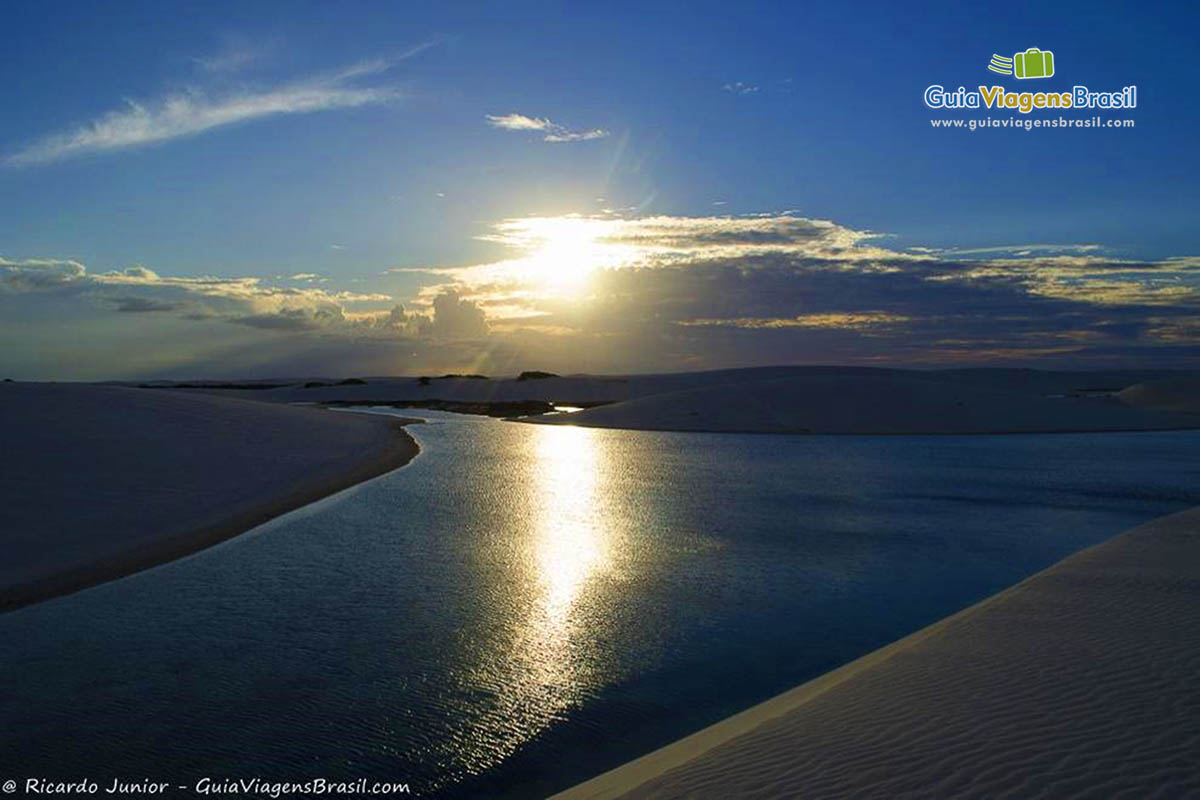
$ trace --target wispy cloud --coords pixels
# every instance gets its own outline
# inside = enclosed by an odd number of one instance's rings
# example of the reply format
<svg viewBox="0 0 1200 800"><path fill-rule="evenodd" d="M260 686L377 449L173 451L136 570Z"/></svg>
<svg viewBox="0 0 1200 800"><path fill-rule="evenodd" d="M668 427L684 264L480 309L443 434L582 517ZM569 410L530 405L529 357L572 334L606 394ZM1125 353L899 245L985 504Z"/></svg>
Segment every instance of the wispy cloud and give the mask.
<svg viewBox="0 0 1200 800"><path fill-rule="evenodd" d="M332 73L310 77L271 87L252 90L244 89L214 93L201 88L190 88L150 102L126 101L124 106L67 131L48 135L5 157L2 162L9 167L32 166L90 154L106 153L196 135L219 128L282 114L298 114L357 107L386 102L399 96L394 88L383 86L362 86L358 81L387 71L397 63L437 44L441 40L432 40L416 46L392 58L363 61ZM223 69L252 57L250 51L234 53L211 62L211 70Z"/></svg>
<svg viewBox="0 0 1200 800"><path fill-rule="evenodd" d="M685 327L725 327L751 329L817 328L865 330L873 326L892 325L907 322L911 317L882 311L810 313L792 317L748 317L726 318L701 318L679 321L678 324Z"/></svg>
<svg viewBox="0 0 1200 800"><path fill-rule="evenodd" d="M532 117L517 113L510 113L502 115L486 115L487 123L493 127L513 131L529 131L542 132L544 142L559 143L592 140L606 137L610 135L605 129L573 130L545 118Z"/></svg>
<svg viewBox="0 0 1200 800"><path fill-rule="evenodd" d="M722 88L726 91L734 94L745 95L756 93L760 91L760 86L754 85L739 81L724 84Z"/></svg>
<svg viewBox="0 0 1200 800"><path fill-rule="evenodd" d="M190 60L203 72L219 75L237 72L263 60L275 47L256 45L240 39L229 39L220 50L208 56L196 57Z"/></svg>
<svg viewBox="0 0 1200 800"><path fill-rule="evenodd" d="M912 247L907 249L913 252L946 256L962 256L985 255L995 257L1004 255L1027 256L1037 253L1094 253L1102 250L1103 246L1099 244L1058 244L1035 243L1000 246L961 248L942 248Z"/></svg>

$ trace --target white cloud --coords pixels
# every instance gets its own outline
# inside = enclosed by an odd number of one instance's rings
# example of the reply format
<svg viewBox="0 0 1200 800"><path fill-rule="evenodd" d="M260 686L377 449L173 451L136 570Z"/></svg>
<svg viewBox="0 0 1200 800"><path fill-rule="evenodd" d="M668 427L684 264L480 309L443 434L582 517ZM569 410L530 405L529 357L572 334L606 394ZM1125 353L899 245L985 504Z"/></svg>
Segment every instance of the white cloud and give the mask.
<svg viewBox="0 0 1200 800"><path fill-rule="evenodd" d="M267 55L267 48L257 47L245 41L230 39L220 51L209 56L192 58L192 60L201 71L214 74L227 74L240 71L261 60Z"/></svg>
<svg viewBox="0 0 1200 800"><path fill-rule="evenodd" d="M153 102L126 101L124 106L67 131L48 135L7 156L3 162L10 167L31 166L89 154L103 153L195 135L222 127L278 115L310 113L383 103L398 97L397 91L391 87L353 85L356 80L385 72L398 62L434 45L439 39L414 47L394 58L364 61L333 73L311 77L272 87L218 92L195 88L173 93Z"/></svg>
<svg viewBox="0 0 1200 800"><path fill-rule="evenodd" d="M486 115L487 122L494 127L510 130L532 130L537 131L546 130L554 124L547 119L534 118L515 113L503 115Z"/></svg>
<svg viewBox="0 0 1200 800"><path fill-rule="evenodd" d="M1017 256L1027 256L1036 253L1092 253L1101 251L1103 247L1098 244L1058 244L1034 243L1003 246L985 246L966 248L940 248L910 247L910 251L947 256L989 255L994 257L1009 254Z"/></svg>
<svg viewBox="0 0 1200 800"><path fill-rule="evenodd" d="M559 143L592 140L607 137L609 132L599 128L587 130L573 130L545 118L537 118L515 113L500 115L486 115L487 124L497 128L514 131L534 131L543 133L543 142Z"/></svg>
<svg viewBox="0 0 1200 800"><path fill-rule="evenodd" d="M726 83L722 88L726 91L735 94L745 95L757 93L761 89L756 85L750 84L740 81Z"/></svg>
<svg viewBox="0 0 1200 800"><path fill-rule="evenodd" d="M556 133L548 133L542 140L553 143L584 141L607 137L610 133L601 129L594 129L585 131L564 131Z"/></svg>
<svg viewBox="0 0 1200 800"><path fill-rule="evenodd" d="M864 330L874 326L893 325L906 322L910 319L908 316L881 311L868 310L856 312L825 312L804 314L792 317L746 317L724 318L701 318L682 320L677 324L686 327L723 327L749 329L776 329L799 328L838 329Z"/></svg>
<svg viewBox="0 0 1200 800"><path fill-rule="evenodd" d="M71 260L37 259L14 261L0 257L0 296L26 295L24 302L36 302L35 296L69 292L91 304L117 313L168 314L190 320L222 321L255 329L282 332L316 332L349 338L393 339L400 338L447 342L486 338L489 329L484 309L449 286L436 287L423 297L423 313L406 313L390 294L330 290L309 286L274 285L257 277L163 276L142 265L101 273L89 272L82 263ZM322 278L312 272L276 277L284 281L311 283ZM380 310L381 303L391 305L390 310Z"/></svg>
<svg viewBox="0 0 1200 800"><path fill-rule="evenodd" d="M789 214L687 217L606 213L602 214L508 219L494 225L492 233L481 235L478 239L539 256L547 252L556 257L585 258L596 267L665 267L680 264L771 254L790 254L828 260L832 270L854 262L865 262L875 259L916 259L920 256L902 254L870 245L882 234L852 229L827 220L803 218ZM489 265L445 270L467 280L474 270L490 277Z"/></svg>
<svg viewBox="0 0 1200 800"><path fill-rule="evenodd" d="M1155 360L1176 365L1196 363L1194 340L1200 325L1200 257L1123 261L1085 253L969 259L886 250L870 232L785 213L737 216L574 215L504 220L483 238L512 250L506 260L473 266L397 268L439 276L421 283L407 310L388 295L317 284L313 272L264 278L161 275L144 266L94 274L73 260L0 261L0 306L30 318L44 312L39 335L49 342L63 329L101 338L116 330L146 330L145 342L166 362L182 353L206 354L213 369L291 369L274 361L247 361L248 353L323 354L319 367L374 353L378 369L510 370L513 360L555 370L644 371L687 363L701 367L800 360L935 363L1062 359L1064 364ZM1 354L32 373L42 369L48 350L24 343ZM130 355L113 346L104 369L128 372ZM225 339L246 343L238 354L210 354ZM79 337L72 333L71 344L54 357L70 358Z"/></svg>
<svg viewBox="0 0 1200 800"><path fill-rule="evenodd" d="M121 311L179 310L208 317L236 317L258 315L334 312L341 315L344 304L392 302L391 295L378 293L332 292L317 288L271 285L256 277L176 277L162 276L141 264L117 271L91 273L82 263L71 260L36 259L13 261L0 258L0 294L40 293L72 289L85 292L96 299ZM315 275L298 274L287 280L311 280Z"/></svg>
<svg viewBox="0 0 1200 800"><path fill-rule="evenodd" d="M86 268L79 261L52 259L32 259L20 261L10 261L0 257L0 291L10 293L26 292L61 288L83 280L86 274Z"/></svg>
<svg viewBox="0 0 1200 800"><path fill-rule="evenodd" d="M1200 259L1178 258L1153 262L1116 260L1095 255L1098 245L1023 245L1021 257L952 258L932 248L890 249L879 245L880 234L786 213L733 216L678 217L605 214L508 219L478 238L511 248L513 255L503 261L460 267L411 269L443 276L445 283L424 285L414 303L427 310L437 294L452 290L486 310L493 337L518 330L611 336L641 329L652 340L668 324L709 341L748 341L752 333L790 342L789 336L843 334L859 342L894 337L900 329L913 330L956 353L984 347L981 358L1019 356L1037 343L1077 337L1117 344L1136 340L1150 310L1166 321L1156 325L1162 340L1181 341L1189 327L1172 318L1200 307ZM956 308L972 309L968 314L946 314Z"/></svg>

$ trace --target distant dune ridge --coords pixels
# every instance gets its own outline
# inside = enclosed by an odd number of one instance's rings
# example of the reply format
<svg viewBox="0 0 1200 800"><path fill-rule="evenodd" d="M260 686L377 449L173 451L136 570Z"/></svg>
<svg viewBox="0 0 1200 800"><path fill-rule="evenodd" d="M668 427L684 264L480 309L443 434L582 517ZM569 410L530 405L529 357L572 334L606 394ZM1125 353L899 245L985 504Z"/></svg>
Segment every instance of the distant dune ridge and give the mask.
<svg viewBox="0 0 1200 800"><path fill-rule="evenodd" d="M568 415L542 418L535 421L556 424L677 431L854 434L940 433L945 434L1174 429L1200 427L1200 417L1170 412L1194 410L1186 405L1169 408L1147 404L1142 408L1088 396L1054 396L995 389L983 381L967 382L937 373L820 373L724 383L645 396Z"/></svg>
<svg viewBox="0 0 1200 800"><path fill-rule="evenodd" d="M1133 407L1165 411L1200 414L1200 377L1189 376L1155 380L1137 384L1126 388L1117 395L1121 402Z"/></svg>
<svg viewBox="0 0 1200 800"><path fill-rule="evenodd" d="M0 564L0 611L69 592L184 555L250 528L277 515L404 464L416 454L417 446L394 418L291 407L183 392L76 384L1 383L0 412L4 443L0 469L0 529L5 557Z"/></svg>
<svg viewBox="0 0 1200 800"><path fill-rule="evenodd" d="M1200 519L1200 508L1153 521L1074 556L971 608L775 698L556 796L562 800L599 800L603 798L947 798L1200 797Z"/></svg>
<svg viewBox="0 0 1200 800"><path fill-rule="evenodd" d="M1051 371L1010 368L919 370L825 366L779 366L646 375L568 375L529 380L475 376L445 376L428 379L368 376L363 383L338 385L333 379L266 380L272 388L191 388L174 390L225 395L278 403L386 403L428 405L433 401L451 404L493 404L497 414L505 414L505 404L554 403L567 406L608 404L566 416L530 417L527 422L662 430L843 433L968 433L1170 429L1200 427L1200 418L1180 412L1200 412L1200 404L1170 408L1140 401L1129 387L1200 379L1195 373L1160 370Z"/></svg>

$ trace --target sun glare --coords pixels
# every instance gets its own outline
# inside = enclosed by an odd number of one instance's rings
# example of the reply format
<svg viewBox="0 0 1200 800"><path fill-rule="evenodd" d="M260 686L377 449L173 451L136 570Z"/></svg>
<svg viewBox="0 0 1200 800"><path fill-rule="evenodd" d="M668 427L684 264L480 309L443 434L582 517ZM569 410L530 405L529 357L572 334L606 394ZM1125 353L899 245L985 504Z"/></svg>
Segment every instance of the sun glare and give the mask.
<svg viewBox="0 0 1200 800"><path fill-rule="evenodd" d="M616 221L579 216L564 216L549 218L531 218L514 221L503 229L503 237L506 242L526 251L526 255L516 260L513 265L524 279L534 282L544 289L561 294L576 294L585 287L589 278L597 269L620 266L626 258L625 247L614 242L612 238Z"/></svg>

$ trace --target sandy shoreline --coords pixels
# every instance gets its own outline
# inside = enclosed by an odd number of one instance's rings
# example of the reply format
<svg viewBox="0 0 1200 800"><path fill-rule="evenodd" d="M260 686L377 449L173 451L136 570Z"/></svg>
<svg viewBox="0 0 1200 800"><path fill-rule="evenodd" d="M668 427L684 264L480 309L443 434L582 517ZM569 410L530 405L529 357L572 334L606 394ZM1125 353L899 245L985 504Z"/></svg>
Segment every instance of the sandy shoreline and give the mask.
<svg viewBox="0 0 1200 800"><path fill-rule="evenodd" d="M82 384L6 384L0 388L7 456L0 468L0 529L4 530L9 559L0 569L0 612L71 593L188 555L238 535L280 515L407 464L420 449L402 427L411 420L292 407L226 398Z"/></svg>
<svg viewBox="0 0 1200 800"><path fill-rule="evenodd" d="M1194 668L1200 657L1200 508L1155 520L1080 552L986 600L785 693L559 794L565 800L629 797L855 797L1114 796L1128 791L1140 796L1182 796L1200 792L1200 677Z"/></svg>

